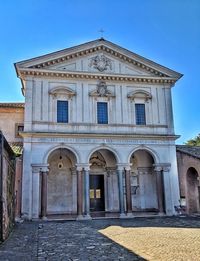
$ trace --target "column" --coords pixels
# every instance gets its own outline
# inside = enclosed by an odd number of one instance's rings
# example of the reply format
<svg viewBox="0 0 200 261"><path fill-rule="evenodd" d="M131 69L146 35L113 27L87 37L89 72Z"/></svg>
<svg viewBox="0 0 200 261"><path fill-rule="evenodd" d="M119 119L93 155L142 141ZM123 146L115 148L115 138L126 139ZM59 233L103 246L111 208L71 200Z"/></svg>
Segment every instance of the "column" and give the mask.
<svg viewBox="0 0 200 261"><path fill-rule="evenodd" d="M32 218L39 218L40 212L40 181L41 169L33 164L32 165L32 198Z"/></svg>
<svg viewBox="0 0 200 261"><path fill-rule="evenodd" d="M47 176L48 172L46 171L42 171L41 174L41 215L42 219L46 219L47 217Z"/></svg>
<svg viewBox="0 0 200 261"><path fill-rule="evenodd" d="M132 205L131 190L130 172L130 167L125 167L125 175L126 191L126 201L127 213L128 215L132 214Z"/></svg>
<svg viewBox="0 0 200 261"><path fill-rule="evenodd" d="M170 164L164 164L163 167L163 176L164 186L165 206L166 214L169 215L173 215L175 210L174 211L174 206L172 198L171 179L170 181Z"/></svg>
<svg viewBox="0 0 200 261"><path fill-rule="evenodd" d="M123 175L124 169L123 167L119 167L119 165L117 171L118 175L118 179L119 193L119 203L120 217L123 217L121 218L125 217L124 204L124 200L123 185Z"/></svg>
<svg viewBox="0 0 200 261"><path fill-rule="evenodd" d="M84 186L85 202L85 216L86 214L85 218L91 219L90 212L90 196L89 191L90 187L89 180L89 165L88 167L84 167L85 181Z"/></svg>
<svg viewBox="0 0 200 261"><path fill-rule="evenodd" d="M77 167L77 219L82 219L83 217L83 204L82 197L83 193L82 188L82 172L83 168L81 167Z"/></svg>
<svg viewBox="0 0 200 261"><path fill-rule="evenodd" d="M163 178L162 167L157 166L155 167L156 177L156 183L157 193L158 209L160 214L163 214L164 212L164 199L163 182Z"/></svg>

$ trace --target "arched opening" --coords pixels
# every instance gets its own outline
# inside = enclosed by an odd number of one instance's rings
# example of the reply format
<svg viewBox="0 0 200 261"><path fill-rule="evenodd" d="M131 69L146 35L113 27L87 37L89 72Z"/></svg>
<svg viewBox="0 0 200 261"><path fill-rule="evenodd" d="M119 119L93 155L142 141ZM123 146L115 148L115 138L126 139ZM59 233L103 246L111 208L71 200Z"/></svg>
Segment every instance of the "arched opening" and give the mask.
<svg viewBox="0 0 200 261"><path fill-rule="evenodd" d="M151 154L147 151L143 150L137 150L137 151L133 153L130 159L130 163L132 164L131 169L131 190L132 206L132 210L135 211L157 211L158 209L158 200L157 191L156 178L156 174L154 170L153 165L155 163L153 158Z"/></svg>
<svg viewBox="0 0 200 261"><path fill-rule="evenodd" d="M199 184L198 173L195 168L191 167L190 167L187 172L186 176L187 188L187 209L189 213L194 213L199 212L199 208L200 194Z"/></svg>
<svg viewBox="0 0 200 261"><path fill-rule="evenodd" d="M101 149L94 152L90 157L89 164L90 162L90 208L91 214L97 212L103 212L101 211L110 212L118 212L119 210L118 182L116 171L118 170L116 166L117 162L114 153L105 149Z"/></svg>
<svg viewBox="0 0 200 261"><path fill-rule="evenodd" d="M50 154L48 158L49 170L47 181L47 214L69 214L76 213L77 208L76 199L77 201L76 193L77 189L76 188L76 170L75 165L77 162L76 158L73 152L65 148L60 148L55 150Z"/></svg>

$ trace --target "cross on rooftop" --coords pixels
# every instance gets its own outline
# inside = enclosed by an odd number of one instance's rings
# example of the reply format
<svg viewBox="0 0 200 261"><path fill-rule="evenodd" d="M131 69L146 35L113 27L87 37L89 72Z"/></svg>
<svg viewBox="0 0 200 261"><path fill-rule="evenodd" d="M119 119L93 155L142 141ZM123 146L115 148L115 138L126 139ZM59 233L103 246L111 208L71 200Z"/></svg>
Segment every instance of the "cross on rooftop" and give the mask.
<svg viewBox="0 0 200 261"><path fill-rule="evenodd" d="M103 35L105 31L101 28L98 32L100 33L101 37L102 39L103 37Z"/></svg>

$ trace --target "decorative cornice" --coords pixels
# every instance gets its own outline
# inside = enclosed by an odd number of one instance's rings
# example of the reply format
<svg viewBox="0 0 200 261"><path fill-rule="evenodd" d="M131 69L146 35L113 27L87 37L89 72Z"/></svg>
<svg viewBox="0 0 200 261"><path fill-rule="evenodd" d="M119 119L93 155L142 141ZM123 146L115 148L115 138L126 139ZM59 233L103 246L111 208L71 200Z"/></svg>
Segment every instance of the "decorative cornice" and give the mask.
<svg viewBox="0 0 200 261"><path fill-rule="evenodd" d="M20 103L16 102L7 102L3 103L0 103L0 109L2 107L6 108L4 107L9 108L24 108L25 107L25 103L22 103L18 102Z"/></svg>
<svg viewBox="0 0 200 261"><path fill-rule="evenodd" d="M30 68L39 69L43 69L53 65L59 64L75 58L82 57L88 55L88 54L92 54L98 51L102 51L103 53L107 53L118 59L122 60L122 61L135 66L143 70L153 74L159 77L168 77L169 75L162 73L159 71L148 66L141 62L139 62L132 58L119 52L112 49L104 45L99 45L101 46L98 46L90 48L69 54L65 55L65 56L54 59L49 60L45 62L32 66L30 66Z"/></svg>
<svg viewBox="0 0 200 261"><path fill-rule="evenodd" d="M145 76L144 75L138 76L127 75L111 74L90 73L88 72L66 72L54 70L46 70L24 68L20 70L20 78L23 79L27 76L33 77L32 76L60 78L75 79L97 80L112 81L127 82L131 83L132 82L136 83L157 84L168 84L172 85L176 83L176 78L167 77L163 77Z"/></svg>
<svg viewBox="0 0 200 261"><path fill-rule="evenodd" d="M100 139L114 138L118 139L118 138L126 140L127 139L131 139L129 138L136 140L141 139L146 140L150 139L159 140L175 140L181 136L176 135L172 135L152 134L137 134L139 133L131 134L127 134L129 133L124 134L120 133L121 134L101 133L70 133L46 132L22 132L19 134L25 138L28 137L35 138L39 138L43 137L50 138L76 138L93 138Z"/></svg>

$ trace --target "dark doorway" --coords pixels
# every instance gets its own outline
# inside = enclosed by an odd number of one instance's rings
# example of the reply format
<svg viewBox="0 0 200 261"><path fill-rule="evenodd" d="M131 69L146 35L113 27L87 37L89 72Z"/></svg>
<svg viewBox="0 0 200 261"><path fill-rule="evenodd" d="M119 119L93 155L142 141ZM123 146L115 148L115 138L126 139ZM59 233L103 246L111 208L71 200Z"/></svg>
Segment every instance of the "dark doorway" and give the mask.
<svg viewBox="0 0 200 261"><path fill-rule="evenodd" d="M104 193L104 176L102 175L90 175L90 211L105 211Z"/></svg>

